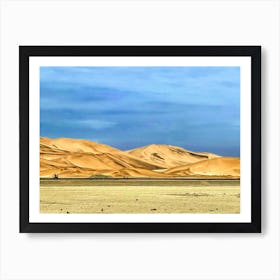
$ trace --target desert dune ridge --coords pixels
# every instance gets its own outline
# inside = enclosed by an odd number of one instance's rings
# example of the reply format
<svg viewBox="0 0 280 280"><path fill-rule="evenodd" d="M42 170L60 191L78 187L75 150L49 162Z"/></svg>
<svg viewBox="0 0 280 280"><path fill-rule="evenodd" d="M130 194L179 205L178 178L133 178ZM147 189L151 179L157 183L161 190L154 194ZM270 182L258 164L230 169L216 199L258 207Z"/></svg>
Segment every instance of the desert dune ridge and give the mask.
<svg viewBox="0 0 280 280"><path fill-rule="evenodd" d="M53 178L56 176L60 178L160 178L185 178L189 177L214 178L240 178L240 158L225 157L206 152L195 152L176 146L161 144L154 144L126 151L122 151L108 145L87 140L64 138L50 139L52 138L40 137L40 178Z"/></svg>

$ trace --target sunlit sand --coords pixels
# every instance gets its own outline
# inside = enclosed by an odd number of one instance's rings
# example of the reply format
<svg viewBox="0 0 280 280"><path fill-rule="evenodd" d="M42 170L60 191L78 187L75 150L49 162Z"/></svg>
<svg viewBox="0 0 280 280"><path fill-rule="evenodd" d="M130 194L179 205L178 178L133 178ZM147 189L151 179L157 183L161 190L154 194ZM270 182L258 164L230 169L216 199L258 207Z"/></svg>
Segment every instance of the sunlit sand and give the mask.
<svg viewBox="0 0 280 280"><path fill-rule="evenodd" d="M100 213L104 214L109 213L147 213L151 214L162 213L207 213L211 214L220 213L240 213L240 184L239 180L141 180L81 180L41 180L40 197L40 209L41 213Z"/></svg>

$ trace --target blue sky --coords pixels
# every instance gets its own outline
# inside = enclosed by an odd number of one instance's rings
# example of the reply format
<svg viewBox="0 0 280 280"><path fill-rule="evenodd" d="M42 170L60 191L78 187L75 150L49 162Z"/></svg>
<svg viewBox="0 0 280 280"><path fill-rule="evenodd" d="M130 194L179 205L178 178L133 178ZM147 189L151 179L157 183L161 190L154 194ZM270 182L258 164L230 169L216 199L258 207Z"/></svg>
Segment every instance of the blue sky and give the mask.
<svg viewBox="0 0 280 280"><path fill-rule="evenodd" d="M131 149L151 144L168 144L182 147L195 151L207 151L223 155L240 157L240 71L239 67L40 67L40 135L53 138L66 137L91 140L110 145L123 150Z"/></svg>

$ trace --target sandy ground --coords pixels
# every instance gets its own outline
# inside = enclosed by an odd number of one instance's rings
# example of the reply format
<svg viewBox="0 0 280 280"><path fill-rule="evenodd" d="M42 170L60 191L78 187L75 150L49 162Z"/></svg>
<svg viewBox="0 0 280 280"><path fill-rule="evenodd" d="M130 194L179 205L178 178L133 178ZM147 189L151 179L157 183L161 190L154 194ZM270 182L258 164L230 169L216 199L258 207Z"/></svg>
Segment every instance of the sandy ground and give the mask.
<svg viewBox="0 0 280 280"><path fill-rule="evenodd" d="M110 180L42 180L40 190L40 209L41 213L113 213L149 213L153 214L160 213L240 213L240 184L239 180L201 180L180 180L176 181L166 180L118 180L116 181Z"/></svg>

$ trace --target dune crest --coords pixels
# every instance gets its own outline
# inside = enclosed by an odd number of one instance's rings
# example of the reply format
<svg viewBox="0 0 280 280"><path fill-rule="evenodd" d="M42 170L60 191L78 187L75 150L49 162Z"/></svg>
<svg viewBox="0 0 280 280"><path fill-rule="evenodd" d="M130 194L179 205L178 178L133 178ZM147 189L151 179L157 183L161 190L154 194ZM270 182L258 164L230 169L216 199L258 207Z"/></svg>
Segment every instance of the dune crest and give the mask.
<svg viewBox="0 0 280 280"><path fill-rule="evenodd" d="M240 175L240 160L236 158L221 157L215 154L204 152L194 152L175 146L159 144L154 144L127 151L122 151L111 146L87 140L64 138L51 139L44 137L40 137L40 177L47 178L51 178L57 175L61 178L70 178L79 177L83 178L96 177L114 177L118 178L135 177L174 178L172 177L209 177L213 176L220 177L231 177L238 178Z"/></svg>
<svg viewBox="0 0 280 280"><path fill-rule="evenodd" d="M52 139L44 137L41 137L40 142L42 144L51 148L52 148L58 149L70 152L82 152L98 154L103 153L111 153L117 152L121 151L117 149L107 145L87 140L74 139L68 138L62 138Z"/></svg>

